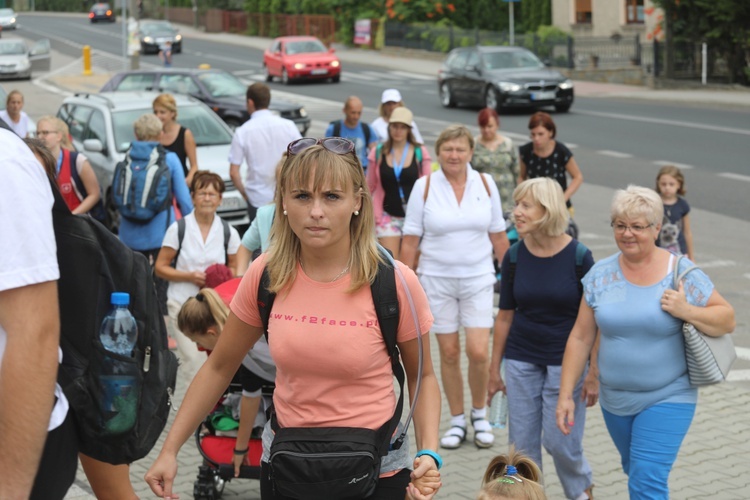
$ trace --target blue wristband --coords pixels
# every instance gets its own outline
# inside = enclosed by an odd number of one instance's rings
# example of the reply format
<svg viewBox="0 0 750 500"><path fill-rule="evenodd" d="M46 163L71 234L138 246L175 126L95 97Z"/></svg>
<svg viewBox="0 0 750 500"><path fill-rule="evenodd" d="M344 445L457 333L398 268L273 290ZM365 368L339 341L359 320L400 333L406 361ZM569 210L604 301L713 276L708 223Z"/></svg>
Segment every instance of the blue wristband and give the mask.
<svg viewBox="0 0 750 500"><path fill-rule="evenodd" d="M416 457L425 456L423 455L429 456L435 461L438 470L442 468L443 462L441 456L437 453L433 451L428 449L424 449L416 453Z"/></svg>

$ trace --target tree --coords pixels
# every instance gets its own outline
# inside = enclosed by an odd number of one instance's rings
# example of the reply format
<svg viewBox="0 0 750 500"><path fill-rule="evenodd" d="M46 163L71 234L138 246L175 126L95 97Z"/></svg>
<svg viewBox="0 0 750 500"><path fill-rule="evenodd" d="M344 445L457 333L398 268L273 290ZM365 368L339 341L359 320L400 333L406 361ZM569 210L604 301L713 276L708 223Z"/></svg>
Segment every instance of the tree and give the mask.
<svg viewBox="0 0 750 500"><path fill-rule="evenodd" d="M730 76L730 83L739 82L746 84L750 83L750 3L746 0L654 0L654 3L665 11L665 22L670 23L673 40L667 40L668 44L674 41L684 41L696 43L707 43L726 59Z"/></svg>

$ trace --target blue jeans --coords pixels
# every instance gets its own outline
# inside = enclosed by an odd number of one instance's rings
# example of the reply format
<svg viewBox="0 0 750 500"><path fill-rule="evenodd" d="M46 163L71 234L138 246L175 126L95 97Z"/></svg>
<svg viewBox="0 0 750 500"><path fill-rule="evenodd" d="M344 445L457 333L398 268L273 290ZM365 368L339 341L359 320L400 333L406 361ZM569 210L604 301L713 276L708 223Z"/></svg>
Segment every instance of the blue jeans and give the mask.
<svg viewBox="0 0 750 500"><path fill-rule="evenodd" d="M585 423L586 408L581 396L583 377L579 381L574 391L576 406L574 419L575 424L570 435L566 436L556 427L556 409L559 393L561 366L547 366L533 364L516 360L505 359L505 381L507 389L509 424L509 441L542 467L542 445L553 458L558 476L567 499L575 499L593 484L592 469L583 454L583 435Z"/></svg>
<svg viewBox="0 0 750 500"><path fill-rule="evenodd" d="M631 500L665 500L669 499L668 477L682 442L691 424L696 408L696 404L678 403L662 403L650 407L635 415L627 416L618 416L602 409L607 428L620 454L623 470L628 476L628 487Z"/></svg>

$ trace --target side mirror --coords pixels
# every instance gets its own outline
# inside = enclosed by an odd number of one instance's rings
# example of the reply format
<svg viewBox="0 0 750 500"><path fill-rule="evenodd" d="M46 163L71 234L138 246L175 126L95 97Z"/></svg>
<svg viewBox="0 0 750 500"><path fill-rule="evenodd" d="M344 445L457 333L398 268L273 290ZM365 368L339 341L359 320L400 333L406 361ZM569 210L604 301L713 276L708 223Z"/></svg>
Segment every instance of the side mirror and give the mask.
<svg viewBox="0 0 750 500"><path fill-rule="evenodd" d="M477 65L467 65L465 68L466 71L473 72L479 74L481 74L481 70L479 66Z"/></svg>
<svg viewBox="0 0 750 500"><path fill-rule="evenodd" d="M99 139L86 139L83 143L83 147L86 151L97 152L103 152L104 148L103 145Z"/></svg>

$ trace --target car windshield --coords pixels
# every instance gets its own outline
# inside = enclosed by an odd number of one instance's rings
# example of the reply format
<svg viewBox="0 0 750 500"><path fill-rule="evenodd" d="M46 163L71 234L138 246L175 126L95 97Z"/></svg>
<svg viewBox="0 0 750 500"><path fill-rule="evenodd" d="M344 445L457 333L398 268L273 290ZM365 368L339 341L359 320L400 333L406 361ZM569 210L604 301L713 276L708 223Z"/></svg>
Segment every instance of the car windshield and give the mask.
<svg viewBox="0 0 750 500"><path fill-rule="evenodd" d="M202 105L179 106L179 123L189 129L193 134L197 146L229 145L233 137L219 118ZM127 150L131 141L135 140L133 129L133 124L142 114L152 112L151 107L113 113L113 128L118 151L123 152Z"/></svg>
<svg viewBox="0 0 750 500"><path fill-rule="evenodd" d="M21 42L4 42L0 44L0 55L23 55L26 51L25 45Z"/></svg>
<svg viewBox="0 0 750 500"><path fill-rule="evenodd" d="M150 23L142 25L141 30L148 33L159 32L164 32L168 31L171 32L175 31L171 24L167 22L162 22L158 23Z"/></svg>
<svg viewBox="0 0 750 500"><path fill-rule="evenodd" d="M198 79L202 82L211 96L215 98L242 95L246 94L247 87L239 80L234 76L229 73L219 72L209 72L198 75Z"/></svg>
<svg viewBox="0 0 750 500"><path fill-rule="evenodd" d="M544 65L533 53L525 51L503 51L501 52L487 52L482 54L485 68L491 70L514 69L531 69L544 67Z"/></svg>
<svg viewBox="0 0 750 500"><path fill-rule="evenodd" d="M303 41L298 41L288 42L285 49L287 54L291 55L303 53L312 53L327 52L327 48L318 40L305 40Z"/></svg>
<svg viewBox="0 0 750 500"><path fill-rule="evenodd" d="M14 11L11 9L4 8L6 9L0 9L0 16L3 17L11 17L14 15Z"/></svg>

